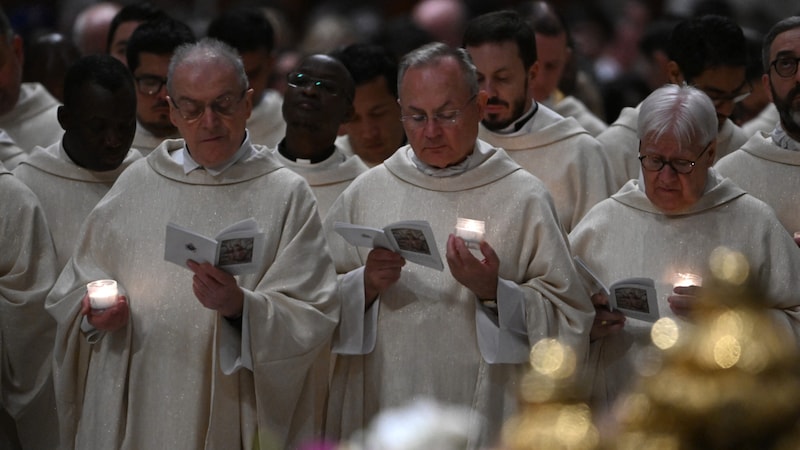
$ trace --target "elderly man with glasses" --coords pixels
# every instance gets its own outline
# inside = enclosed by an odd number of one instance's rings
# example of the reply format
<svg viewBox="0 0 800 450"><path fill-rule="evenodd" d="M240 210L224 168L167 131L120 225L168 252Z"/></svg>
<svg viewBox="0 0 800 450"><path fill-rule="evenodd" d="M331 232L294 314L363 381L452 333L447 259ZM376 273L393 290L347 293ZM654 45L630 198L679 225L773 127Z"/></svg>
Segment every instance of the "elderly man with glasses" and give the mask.
<svg viewBox="0 0 800 450"><path fill-rule="evenodd" d="M487 448L496 441L503 420L515 411L519 377L528 361L531 345L543 338L557 338L575 349L579 362L584 360L592 314L591 303L574 280L576 275L552 200L543 184L500 150L476 138L488 96L479 89L475 69L466 52L437 42L407 53L399 68L399 101L403 123L409 144L400 148L390 157L354 180L330 209L324 223L340 280L339 289L343 310L333 349L337 354L328 403L326 432L332 438L348 438L381 411L403 405L411 399L423 397L475 409L471 419L471 440L464 448ZM434 238L425 246L414 240L415 248L433 252L448 264L441 271L417 264L408 264L402 256L385 248L356 248L333 232L336 221L379 228L403 220L428 220ZM484 222L485 234L470 245L453 233L459 218Z"/></svg>
<svg viewBox="0 0 800 450"><path fill-rule="evenodd" d="M729 177L749 193L769 204L776 212L786 230L795 237L795 241L800 245L800 215L797 210L800 203L800 186L798 182L800 175L800 72L797 65L800 60L800 16L795 16L783 20L774 25L763 41L762 60L765 73L761 78L781 119L770 133L757 132L737 151L720 160L717 169L724 175Z"/></svg>
<svg viewBox="0 0 800 450"><path fill-rule="evenodd" d="M735 104L748 96L751 90L746 75L747 50L745 37L740 27L729 18L715 15L707 15L688 19L677 24L670 35L667 47L668 56L667 75L671 84L688 84L701 90L710 98L715 109L718 131L715 161L737 149L749 138L741 129L730 120ZM615 189L622 187L628 180L638 178L640 165L636 158L638 141L636 136L637 120L640 107L624 108L617 119L604 131L596 137L602 144L611 168Z"/></svg>
<svg viewBox="0 0 800 450"><path fill-rule="evenodd" d="M596 205L569 235L573 253L580 257L606 286L624 278L643 277L654 279L659 315L691 321L700 287L673 287L679 273L690 273L709 279L709 257L716 248L724 246L742 253L750 263L750 272L761 289L763 306L771 311L777 326L786 329L788 339L800 340L800 253L769 206L748 194L728 179L720 176L712 166L717 148L717 120L713 102L701 91L690 86L666 85L655 91L640 105L638 119L640 179L631 180L612 197ZM589 292L597 312L591 332L590 371L592 381L592 404L601 416L631 384L636 372L636 361L642 359L650 342L651 323L622 315L619 310L610 311L605 294Z"/></svg>
<svg viewBox="0 0 800 450"><path fill-rule="evenodd" d="M78 250L47 299L48 310L59 323L54 353L62 448L292 448L321 434L314 419L321 415L309 372L320 351L328 345L338 317L335 274L312 193L303 179L280 164L269 148L251 144L245 125L252 109L252 96L242 62L234 50L220 41L206 39L177 48L168 68L170 117L184 139L165 140L149 157L131 165L86 220ZM214 236L225 228L251 217L265 236L263 250L254 255L253 272L235 276L207 262L187 260L188 268L165 261L165 230L170 221L204 236ZM121 291L114 305L100 311L90 308L85 283L99 279L115 279Z"/></svg>
<svg viewBox="0 0 800 450"><path fill-rule="evenodd" d="M137 89L137 126L132 147L140 151L142 155L148 156L164 139L179 138L178 130L170 120L170 109L167 100L167 72L171 56L178 46L195 41L194 34L186 24L168 17L158 17L137 27L129 39L126 50L127 64L134 77Z"/></svg>

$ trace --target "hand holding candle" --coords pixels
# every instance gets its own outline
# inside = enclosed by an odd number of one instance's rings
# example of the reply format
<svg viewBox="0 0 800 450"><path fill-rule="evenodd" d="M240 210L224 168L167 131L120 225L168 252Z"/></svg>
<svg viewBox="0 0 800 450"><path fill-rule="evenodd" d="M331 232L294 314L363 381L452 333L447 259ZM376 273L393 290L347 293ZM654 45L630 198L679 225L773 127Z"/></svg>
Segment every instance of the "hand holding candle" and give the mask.
<svg viewBox="0 0 800 450"><path fill-rule="evenodd" d="M698 293L698 289L702 284L702 277L696 274L690 273L675 273L673 280L673 294L668 296L667 300L673 313L680 317L688 318L694 309Z"/></svg>
<svg viewBox="0 0 800 450"><path fill-rule="evenodd" d="M97 280L87 284L87 290L91 308L97 310L103 310L112 307L117 303L118 297L118 293L117 282L114 280Z"/></svg>

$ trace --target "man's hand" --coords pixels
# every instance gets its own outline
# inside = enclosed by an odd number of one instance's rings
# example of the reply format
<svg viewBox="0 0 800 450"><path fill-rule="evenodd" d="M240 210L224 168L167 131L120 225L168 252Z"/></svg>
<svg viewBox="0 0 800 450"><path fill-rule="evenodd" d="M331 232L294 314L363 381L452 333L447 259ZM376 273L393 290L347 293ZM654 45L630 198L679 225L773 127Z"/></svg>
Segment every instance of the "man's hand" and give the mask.
<svg viewBox="0 0 800 450"><path fill-rule="evenodd" d="M364 280L366 304L367 309L376 299L379 295L399 280L402 268L406 262L404 258L397 253L387 249L381 248L375 248L368 253L364 274Z"/></svg>
<svg viewBox="0 0 800 450"><path fill-rule="evenodd" d="M451 273L457 281L469 289L480 299L496 299L498 282L499 264L499 259L492 247L485 241L480 242L480 250L485 259L479 260L470 252L462 238L450 234L447 241L446 259Z"/></svg>
<svg viewBox="0 0 800 450"><path fill-rule="evenodd" d="M603 293L599 292L591 296L591 300L595 308L595 316L590 333L590 340L593 341L609 336L617 334L623 329L626 318L620 311L610 311L608 305L608 297Z"/></svg>
<svg viewBox="0 0 800 450"><path fill-rule="evenodd" d="M128 324L130 313L126 297L121 295L117 297L117 302L112 306L106 309L100 310L92 309L90 303L88 293L83 297L80 314L86 315L90 325L99 330L110 332L116 331Z"/></svg>
<svg viewBox="0 0 800 450"><path fill-rule="evenodd" d="M195 295L202 305L209 309L216 311L228 318L236 318L241 316L243 310L244 294L233 275L215 267L209 263L199 264L189 259L186 264L194 273L192 289Z"/></svg>
<svg viewBox="0 0 800 450"><path fill-rule="evenodd" d="M668 301L671 309L674 314L680 317L689 318L696 305L697 297L700 293L701 287L695 286L685 286L683 287L675 287L673 290L673 294L668 297Z"/></svg>

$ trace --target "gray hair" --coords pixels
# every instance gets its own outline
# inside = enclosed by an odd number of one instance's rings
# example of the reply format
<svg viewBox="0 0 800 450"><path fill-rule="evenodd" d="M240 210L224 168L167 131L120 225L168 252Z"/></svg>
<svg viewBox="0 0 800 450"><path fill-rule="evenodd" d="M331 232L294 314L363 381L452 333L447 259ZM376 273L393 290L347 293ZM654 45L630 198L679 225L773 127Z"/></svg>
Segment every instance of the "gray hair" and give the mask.
<svg viewBox="0 0 800 450"><path fill-rule="evenodd" d="M771 61L770 60L770 54L771 46L777 36L787 31L800 27L800 16L792 16L778 22L774 25L772 27L764 37L762 47L762 61L764 72L769 74Z"/></svg>
<svg viewBox="0 0 800 450"><path fill-rule="evenodd" d="M167 79L167 90L170 95L173 95L174 91L173 81L176 68L185 62L192 63L198 60L220 60L233 68L236 73L238 79L238 83L243 91L248 88L249 82L240 56L234 48L216 39L210 38L203 38L197 42L183 44L176 48L170 61Z"/></svg>
<svg viewBox="0 0 800 450"><path fill-rule="evenodd" d="M656 141L665 134L677 137L679 146L699 142L704 146L717 137L718 127L718 121L713 103L703 91L688 85L667 84L655 90L642 102L638 118L638 136L641 141L646 137Z"/></svg>
<svg viewBox="0 0 800 450"><path fill-rule="evenodd" d="M437 42L433 42L422 46L410 52L403 57L398 68L398 92L399 94L403 79L407 70L413 67L418 67L435 65L440 61L449 58L454 59L458 64L464 77L464 81L470 90L470 95L474 95L478 93L479 87L476 68L465 48L453 48L443 43Z"/></svg>

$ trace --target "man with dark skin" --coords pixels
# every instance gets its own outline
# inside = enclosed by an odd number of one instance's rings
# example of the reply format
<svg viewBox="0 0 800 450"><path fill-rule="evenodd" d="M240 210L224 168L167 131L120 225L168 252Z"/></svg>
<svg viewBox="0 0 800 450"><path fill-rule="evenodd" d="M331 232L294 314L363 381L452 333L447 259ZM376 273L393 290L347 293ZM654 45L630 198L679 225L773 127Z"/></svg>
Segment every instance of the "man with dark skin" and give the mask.
<svg viewBox="0 0 800 450"><path fill-rule="evenodd" d="M126 67L109 55L93 55L81 59L72 66L65 77L65 103L58 108L58 120L65 132L62 139L45 148L36 147L30 157L14 170L15 175L30 187L41 201L55 245L60 269L64 266L72 253L82 222L127 166L140 157L139 152L130 149L136 127L136 95L132 77Z"/></svg>
<svg viewBox="0 0 800 450"><path fill-rule="evenodd" d="M335 142L340 125L350 120L353 114L354 83L349 73L342 63L328 55L316 54L302 59L295 70L287 76L289 85L282 107L284 119L287 125L285 138L280 142L277 149L282 163L305 178L316 196L320 213L323 217L330 205L355 177L367 169L359 158L347 156Z"/></svg>

